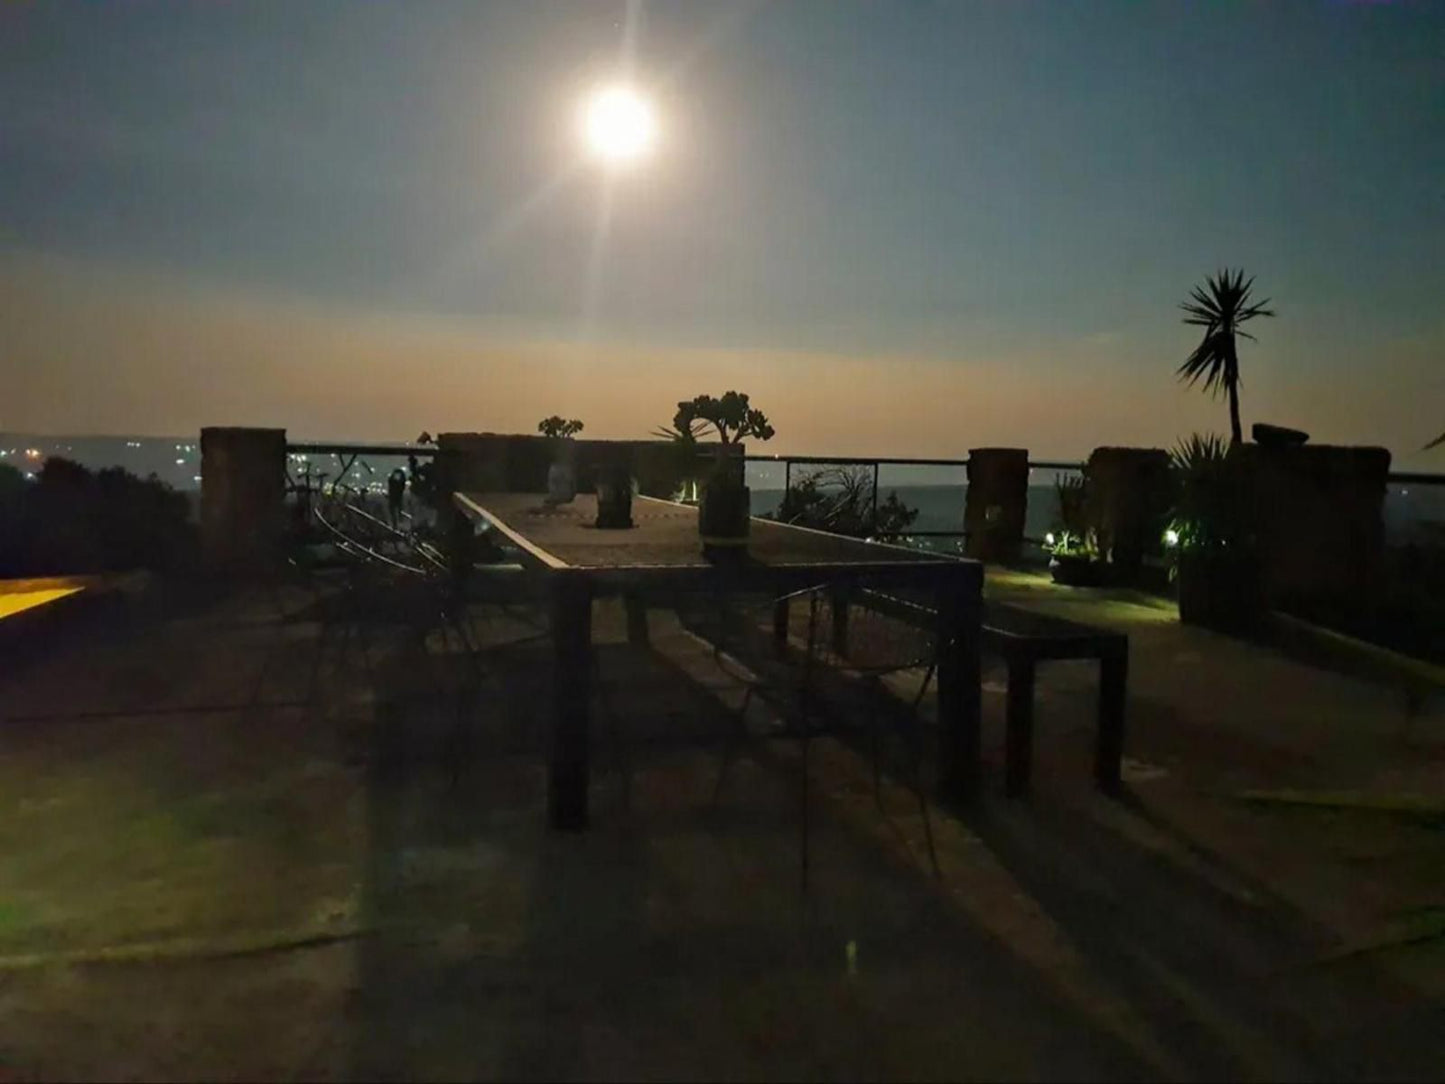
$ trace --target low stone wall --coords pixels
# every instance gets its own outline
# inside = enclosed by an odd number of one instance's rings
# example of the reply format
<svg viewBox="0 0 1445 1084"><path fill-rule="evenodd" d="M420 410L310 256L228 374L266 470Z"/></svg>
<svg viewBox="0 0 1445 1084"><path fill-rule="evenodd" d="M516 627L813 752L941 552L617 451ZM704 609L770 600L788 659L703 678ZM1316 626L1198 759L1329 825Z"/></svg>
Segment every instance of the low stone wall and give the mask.
<svg viewBox="0 0 1445 1084"><path fill-rule="evenodd" d="M545 492L548 470L558 453L556 439L524 434L444 433L439 436L437 461L442 493L457 490L522 492ZM702 476L711 470L716 443L699 443L691 456L675 441L618 441L569 439L579 492L594 492L598 468L621 447L630 461L641 494L665 498L675 495L685 479ZM745 445L736 445L733 454L740 472L744 467Z"/></svg>

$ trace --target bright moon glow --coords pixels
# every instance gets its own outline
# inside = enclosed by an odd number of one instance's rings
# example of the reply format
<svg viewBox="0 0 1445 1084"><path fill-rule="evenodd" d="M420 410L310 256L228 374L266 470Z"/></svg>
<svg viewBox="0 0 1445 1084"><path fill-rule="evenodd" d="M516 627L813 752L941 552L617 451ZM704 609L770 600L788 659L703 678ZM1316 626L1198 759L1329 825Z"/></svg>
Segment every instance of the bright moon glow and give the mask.
<svg viewBox="0 0 1445 1084"><path fill-rule="evenodd" d="M637 159L648 151L654 140L656 128L654 115L650 104L631 90L615 87L598 92L588 102L585 109L584 125L587 142L591 149L606 162L620 164Z"/></svg>

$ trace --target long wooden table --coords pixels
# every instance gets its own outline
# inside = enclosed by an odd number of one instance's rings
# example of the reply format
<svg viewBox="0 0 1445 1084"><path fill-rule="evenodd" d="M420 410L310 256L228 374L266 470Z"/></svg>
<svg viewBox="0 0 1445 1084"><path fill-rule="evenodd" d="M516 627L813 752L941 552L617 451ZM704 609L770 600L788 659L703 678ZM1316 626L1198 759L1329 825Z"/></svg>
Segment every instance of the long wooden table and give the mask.
<svg viewBox="0 0 1445 1084"><path fill-rule="evenodd" d="M562 829L584 829L588 816L591 603L599 595L623 595L629 602L629 631L644 636L646 599L692 590L778 595L819 585L921 591L930 596L936 616L940 647L938 678L940 797L952 801L970 800L977 792L981 764L979 675L982 567L978 562L849 538L755 518L745 557L715 563L702 555L695 507L643 497L633 499L631 529L596 529L596 497L580 494L568 505L548 506L540 494L456 492L454 506L474 523L484 523L517 548L523 564L542 577L551 612L554 653L548 804L550 825Z"/></svg>

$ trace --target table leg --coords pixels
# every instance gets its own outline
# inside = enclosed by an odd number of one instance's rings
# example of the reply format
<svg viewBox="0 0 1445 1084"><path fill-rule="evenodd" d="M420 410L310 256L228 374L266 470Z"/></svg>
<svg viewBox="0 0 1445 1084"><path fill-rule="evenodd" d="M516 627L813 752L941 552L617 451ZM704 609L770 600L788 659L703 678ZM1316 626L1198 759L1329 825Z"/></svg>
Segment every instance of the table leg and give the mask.
<svg viewBox="0 0 1445 1084"><path fill-rule="evenodd" d="M645 601L638 593L628 593L623 596L626 612L628 641L630 645L645 647L650 643L647 612Z"/></svg>
<svg viewBox="0 0 1445 1084"><path fill-rule="evenodd" d="M1006 717L1006 794L1011 797L1020 796L1026 793L1029 787L1031 769L1035 680L1035 660L1025 659L1009 660Z"/></svg>
<svg viewBox="0 0 1445 1084"><path fill-rule="evenodd" d="M549 823L553 829L578 830L587 827L589 774L589 720L591 664L591 586L585 579L564 575L556 576L552 601L552 633L554 644L553 709L548 788Z"/></svg>
<svg viewBox="0 0 1445 1084"><path fill-rule="evenodd" d="M980 688L981 608L981 582L954 581L941 593L938 609L939 628L938 703L939 729L939 790L941 799L966 802L975 799L979 792L981 772Z"/></svg>
<svg viewBox="0 0 1445 1084"><path fill-rule="evenodd" d="M790 609L789 599L784 598L775 601L773 611L773 635L775 651L779 657L783 657L786 653L789 635Z"/></svg>
<svg viewBox="0 0 1445 1084"><path fill-rule="evenodd" d="M452 517L446 529L450 548L450 570L457 584L463 584L471 569L476 541L474 524L467 517L457 512Z"/></svg>
<svg viewBox="0 0 1445 1084"><path fill-rule="evenodd" d="M1121 765L1125 728L1128 659L1126 652L1100 660L1100 688L1095 770L1096 784L1107 793L1116 794L1121 790Z"/></svg>

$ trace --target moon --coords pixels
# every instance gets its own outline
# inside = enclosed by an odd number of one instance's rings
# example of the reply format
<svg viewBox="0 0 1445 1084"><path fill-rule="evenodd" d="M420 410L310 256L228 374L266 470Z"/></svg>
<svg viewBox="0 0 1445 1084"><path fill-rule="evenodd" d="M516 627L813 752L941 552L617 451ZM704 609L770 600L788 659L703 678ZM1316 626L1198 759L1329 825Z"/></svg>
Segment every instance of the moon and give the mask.
<svg viewBox="0 0 1445 1084"><path fill-rule="evenodd" d="M624 86L612 86L595 91L586 101L583 111L583 130L587 145L593 154L608 165L620 166L634 162L646 156L653 146L656 135L656 118L651 103L636 92Z"/></svg>

